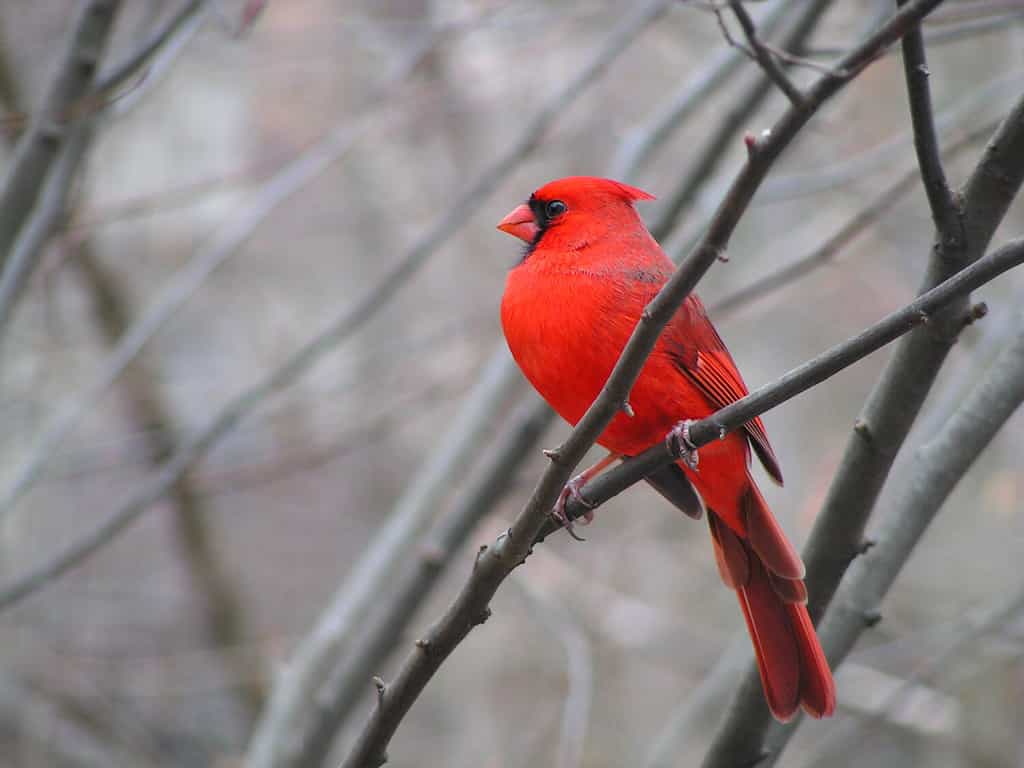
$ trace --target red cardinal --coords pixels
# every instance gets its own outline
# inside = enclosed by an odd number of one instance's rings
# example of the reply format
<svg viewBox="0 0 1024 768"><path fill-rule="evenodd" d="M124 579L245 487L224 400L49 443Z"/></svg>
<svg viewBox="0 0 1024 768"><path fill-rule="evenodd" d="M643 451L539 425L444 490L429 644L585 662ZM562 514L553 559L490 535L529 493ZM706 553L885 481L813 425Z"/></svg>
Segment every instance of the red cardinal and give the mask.
<svg viewBox="0 0 1024 768"><path fill-rule="evenodd" d="M527 242L522 261L509 272L501 308L502 327L512 354L530 382L562 417L575 426L599 393L646 306L672 274L674 266L646 229L632 203L653 198L649 193L611 180L574 176L546 184L503 219L498 228ZM654 486L691 516L699 516L702 510L691 487L695 487L705 507L719 571L724 582L736 590L752 641L767 702L776 719L787 721L800 706L814 718L833 714L835 703L834 681L805 606L804 565L774 518L749 472L751 447L773 480L781 484L782 475L760 418L699 450L699 461L681 461L648 479ZM617 414L597 441L611 452L610 457L569 484L566 493L577 493L583 481L616 458L635 455L671 435L686 442L679 423L704 417L747 394L747 389L729 353L698 298L692 293L668 324L633 387L626 412Z"/></svg>

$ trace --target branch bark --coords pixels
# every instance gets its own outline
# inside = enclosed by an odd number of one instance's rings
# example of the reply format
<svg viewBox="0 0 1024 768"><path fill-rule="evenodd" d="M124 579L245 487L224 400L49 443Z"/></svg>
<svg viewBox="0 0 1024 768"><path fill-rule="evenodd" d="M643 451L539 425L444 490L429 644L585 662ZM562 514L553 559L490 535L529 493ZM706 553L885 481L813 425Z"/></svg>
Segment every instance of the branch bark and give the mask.
<svg viewBox="0 0 1024 768"><path fill-rule="evenodd" d="M689 169L676 189L670 194L650 228L656 239L663 242L671 233L677 222L694 201L705 180L710 178L744 124L764 102L771 92L767 76L759 71L756 78L743 89L708 140L694 155L697 159L696 163ZM804 44L834 0L813 0L805 3L801 14L784 35L783 47L789 49L798 48ZM793 107L790 111L798 113L804 111L805 107Z"/></svg>
<svg viewBox="0 0 1024 768"><path fill-rule="evenodd" d="M961 327L967 306L955 303L899 343L857 421L842 460L803 552L808 574L809 610L814 620L819 620L848 567L862 552L864 527L893 463ZM958 249L933 249L922 288L925 292L981 256L1024 179L1024 102L1020 99L987 145L984 155L961 192L965 238ZM764 703L756 670L750 667L704 762L707 767L742 764L761 760L765 734L774 723Z"/></svg>
<svg viewBox="0 0 1024 768"><path fill-rule="evenodd" d="M11 248L36 204L50 169L65 141L68 127L76 118L76 107L88 94L120 6L119 0L92 0L83 6L43 107L19 141L11 164L0 186L0 268L5 268L9 259Z"/></svg>
<svg viewBox="0 0 1024 768"><path fill-rule="evenodd" d="M819 78L806 94L803 108L791 107L761 141L748 140L748 160L730 188L704 238L645 311L603 390L565 442L552 453L552 463L546 470L529 501L506 535L479 554L468 582L440 620L419 640L391 685L381 687L377 705L343 765L347 768L381 765L386 759L386 747L403 717L437 669L474 626L487 620L489 601L507 575L526 558L535 539L543 527L549 511L569 475L623 403L661 330L701 276L724 250L735 227L768 170L818 108L886 48L901 37L942 0L916 0L897 12L883 27L843 59L841 68Z"/></svg>

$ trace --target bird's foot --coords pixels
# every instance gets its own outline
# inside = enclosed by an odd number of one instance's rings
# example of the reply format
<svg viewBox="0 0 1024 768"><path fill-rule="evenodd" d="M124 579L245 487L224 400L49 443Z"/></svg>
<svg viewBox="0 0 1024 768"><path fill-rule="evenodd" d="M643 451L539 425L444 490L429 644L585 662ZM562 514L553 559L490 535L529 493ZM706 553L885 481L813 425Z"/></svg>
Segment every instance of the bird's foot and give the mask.
<svg viewBox="0 0 1024 768"><path fill-rule="evenodd" d="M665 438L667 449L693 471L698 471L699 458L697 446L692 441L690 437L690 425L694 422L686 420L678 423L669 431Z"/></svg>
<svg viewBox="0 0 1024 768"><path fill-rule="evenodd" d="M583 497L581 490L589 478L586 473L581 473L568 481L563 488L551 512L551 516L565 528L571 537L579 541L586 540L575 532L574 521L569 518L566 511L566 506L569 499L573 498L587 510L579 519L585 524L592 522L595 505Z"/></svg>

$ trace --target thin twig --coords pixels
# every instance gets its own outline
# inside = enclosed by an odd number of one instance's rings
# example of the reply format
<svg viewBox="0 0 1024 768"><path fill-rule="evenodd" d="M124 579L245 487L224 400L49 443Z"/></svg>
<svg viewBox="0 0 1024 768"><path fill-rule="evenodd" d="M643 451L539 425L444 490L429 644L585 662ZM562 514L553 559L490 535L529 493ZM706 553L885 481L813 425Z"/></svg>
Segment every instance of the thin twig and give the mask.
<svg viewBox="0 0 1024 768"><path fill-rule="evenodd" d="M235 687L243 733L248 733L260 712L265 699L267 674L263 660L256 653L243 650L246 624L241 594L218 556L216 534L209 525L209 511L192 477L185 475L175 484L169 494L174 511L174 530L200 606L202 627L228 671L228 678L238 681ZM145 461L156 467L173 450L176 432L170 408L162 398L158 387L142 367L128 369L121 383L130 419L141 428L145 441ZM94 317L107 343L113 345L130 324L130 302L114 274L106 269L95 256L91 240L86 239L79 244L75 262L92 299Z"/></svg>
<svg viewBox="0 0 1024 768"><path fill-rule="evenodd" d="M904 37L902 43L904 68L916 154L930 209L937 231L937 246L942 254L947 249L958 250L964 237L959 206L946 178L937 136L929 82L930 76L921 29L917 28ZM898 5L904 5L907 0L898 0Z"/></svg>
<svg viewBox="0 0 1024 768"><path fill-rule="evenodd" d="M406 619L440 573L443 559L435 559L429 552L449 552L488 507L474 494L469 494L470 503L445 519L444 525L430 537L412 569L407 569L392 593L398 597L378 607L380 593L397 563L407 559L457 473L462 471L491 433L491 417L521 384L507 350L496 349L458 418L411 481L377 536L336 592L313 629L298 646L276 686L249 748L247 762L249 768L318 765L328 750L340 720L362 690L351 678L356 675L365 680L399 637L395 624ZM535 437L532 422L525 425L522 437ZM493 494L508 477L487 487ZM519 442L509 439L509 450L519 450ZM360 660L355 670L344 662L349 659ZM501 461L516 461L502 452Z"/></svg>
<svg viewBox="0 0 1024 768"><path fill-rule="evenodd" d="M360 119L345 121L281 169L252 195L247 206L232 217L175 275L121 339L117 346L102 364L96 377L73 399L59 407L27 451L27 457L15 473L13 483L0 499L0 517L6 515L38 478L57 447L66 439L67 435L109 389L148 342L201 286L212 273L238 252L272 211L346 154L370 126L373 109L378 106L415 71L433 46L446 38L450 28L444 28L433 35L399 64L390 78L376 90ZM349 312L283 366L293 369L311 364L320 353L319 347L330 348L336 335L339 340L366 320L354 312ZM266 389L268 381L259 384Z"/></svg>
<svg viewBox="0 0 1024 768"><path fill-rule="evenodd" d="M734 146L735 136L767 98L772 89L766 87L767 77L763 72L758 72L756 77L740 93L703 146L692 154L696 159L695 164L689 168L674 190L667 196L650 227L651 232L657 240L664 242L684 213L696 198L705 181L709 179L728 150ZM816 27L822 16L835 0L810 0L804 4L802 11L784 36L784 46L790 48L797 47L805 41ZM848 78L850 73L830 72L822 78Z"/></svg>
<svg viewBox="0 0 1024 768"><path fill-rule="evenodd" d="M629 182L657 148L661 146L705 101L708 97L734 74L745 60L744 53L737 48L719 46L707 63L684 80L676 93L669 97L648 121L628 132L621 143L608 170L608 177ZM784 19L786 14L801 0L772 0L757 19L765 35L773 33Z"/></svg>
<svg viewBox="0 0 1024 768"><path fill-rule="evenodd" d="M39 262L45 245L65 215L67 198L72 188L72 183L90 142L93 129L89 121L84 121L72 127L49 173L35 210L31 212L14 244L10 256L4 264L0 276L0 342L4 338L9 327L15 307Z"/></svg>
<svg viewBox="0 0 1024 768"><path fill-rule="evenodd" d="M576 465L627 399L629 391L663 327L699 279L725 249L732 232L769 169L818 108L870 62L878 52L900 38L942 0L916 0L898 12L870 38L843 59L842 74L824 75L808 89L806 109L789 108L764 139L748 141L748 158L721 205L705 237L646 309L603 389L566 441L550 454L552 460L528 502L505 535L478 556L469 579L452 604L403 663L394 681L386 688L342 766L352 768L380 765L386 758L386 748L406 713L440 665L471 630L489 616L488 603L504 579L526 558L557 497ZM705 430L700 436L709 440L718 437Z"/></svg>
<svg viewBox="0 0 1024 768"><path fill-rule="evenodd" d="M590 642L579 621L573 614L571 608L555 598L551 592L535 586L519 572L513 575L512 581L528 599L530 606L549 630L558 637L566 658L568 689L562 710L560 735L554 763L555 768L578 768L583 764L584 748L594 692L594 660Z"/></svg>
<svg viewBox="0 0 1024 768"><path fill-rule="evenodd" d="M750 55L762 68L766 74L786 96L794 107L802 108L804 101L803 95L799 88L793 83L779 64L774 53L762 41L757 32L756 26L743 5L742 0L730 0L730 7L741 27L750 47ZM732 39L721 17L721 12L716 10L723 31L731 45L737 45Z"/></svg>
<svg viewBox="0 0 1024 768"><path fill-rule="evenodd" d="M802 554L808 572L809 611L813 619L819 620L850 564L863 552L864 528L894 461L969 311L965 297L932 317L928 325L900 340L861 413ZM933 252L921 290L931 289L983 255L994 232L1024 180L1024 100L1022 96L995 133L962 192L964 225L967 236L958 252L947 250L941 260ZM757 671L751 665L704 762L710 768L759 760L773 720L764 702Z"/></svg>
<svg viewBox="0 0 1024 768"><path fill-rule="evenodd" d="M95 89L98 93L110 94L132 77L149 62L152 56L162 48L190 18L200 11L205 4L205 0L184 0L179 9L166 18L163 23L156 27L142 43L109 69L102 71L96 80Z"/></svg>
<svg viewBox="0 0 1024 768"><path fill-rule="evenodd" d="M869 226L892 208L895 203L916 186L920 178L919 169L915 166L906 171L902 176L879 193L869 205L858 211L830 236L807 254L723 297L709 306L709 312L716 317L737 311L781 289L806 276L818 268L834 261L841 251ZM965 134L947 148L942 155L952 157L991 133L996 124L988 123Z"/></svg>
<svg viewBox="0 0 1024 768"><path fill-rule="evenodd" d="M74 118L74 108L89 92L120 5L119 0L91 0L81 11L42 110L36 115L29 129L19 140L13 159L0 185L0 269L5 267L15 240L36 204L48 173L65 140L68 127Z"/></svg>
<svg viewBox="0 0 1024 768"><path fill-rule="evenodd" d="M876 625L881 616L879 606L929 525L959 481L991 440L1024 400L1024 326L980 379L978 385L951 415L942 429L920 449L899 496L888 506L873 538L876 543L852 565L819 630L819 637L832 663L837 664L846 657L865 628ZM772 728L766 744L773 763L793 733L797 722ZM1015 246L1024 250L1021 240ZM997 252L1005 252L1011 245Z"/></svg>

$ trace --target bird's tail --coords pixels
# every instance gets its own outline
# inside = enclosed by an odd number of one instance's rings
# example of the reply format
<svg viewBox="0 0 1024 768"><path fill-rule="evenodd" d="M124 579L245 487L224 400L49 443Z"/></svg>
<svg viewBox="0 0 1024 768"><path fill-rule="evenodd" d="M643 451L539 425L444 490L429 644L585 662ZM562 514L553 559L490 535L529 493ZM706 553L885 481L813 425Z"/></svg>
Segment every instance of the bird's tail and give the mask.
<svg viewBox="0 0 1024 768"><path fill-rule="evenodd" d="M708 516L718 566L724 582L736 590L754 648L763 688L771 712L780 721L790 720L799 705L813 718L831 716L835 706L835 688L831 672L806 609L807 592L803 582L803 565L772 516L756 486L751 482L741 502L749 538L741 538L710 509Z"/></svg>

